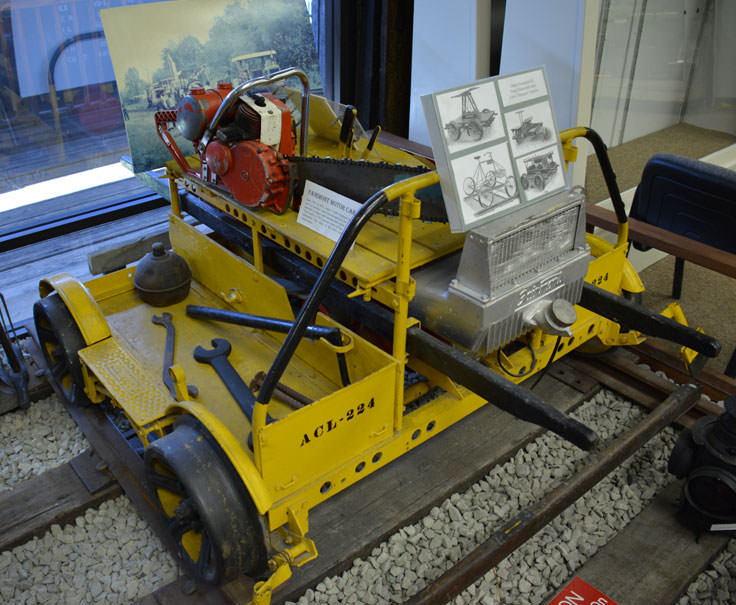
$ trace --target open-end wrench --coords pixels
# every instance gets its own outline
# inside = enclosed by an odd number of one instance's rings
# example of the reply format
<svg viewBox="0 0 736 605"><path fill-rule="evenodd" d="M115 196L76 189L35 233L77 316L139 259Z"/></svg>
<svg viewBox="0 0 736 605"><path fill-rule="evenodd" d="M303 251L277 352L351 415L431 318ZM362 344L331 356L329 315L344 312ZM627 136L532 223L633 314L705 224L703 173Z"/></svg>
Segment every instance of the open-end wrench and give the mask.
<svg viewBox="0 0 736 605"><path fill-rule="evenodd" d="M166 331L166 336L162 376L164 384L168 389L172 397L177 401L176 389L172 378L169 372L169 368L173 365L174 361L175 337L175 328L173 324L171 314L167 312L163 312L161 316L152 315L152 323L165 327ZM192 397L197 397L197 388L192 385L187 385L188 394Z"/></svg>
<svg viewBox="0 0 736 605"><path fill-rule="evenodd" d="M201 346L196 347L193 354L196 361L211 365L248 419L252 422L255 398L247 385L230 362L228 356L231 351L231 345L228 340L221 338L214 338L211 342L213 349L207 349Z"/></svg>

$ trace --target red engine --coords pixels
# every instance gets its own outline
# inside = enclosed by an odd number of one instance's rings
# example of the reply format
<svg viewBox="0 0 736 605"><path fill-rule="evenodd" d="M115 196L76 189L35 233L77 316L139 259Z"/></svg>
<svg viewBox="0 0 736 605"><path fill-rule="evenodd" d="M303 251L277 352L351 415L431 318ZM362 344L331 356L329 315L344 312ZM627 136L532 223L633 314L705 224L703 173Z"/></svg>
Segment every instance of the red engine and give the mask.
<svg viewBox="0 0 736 605"><path fill-rule="evenodd" d="M265 206L279 214L288 207L290 194L289 163L284 156L294 155L295 137L292 130L291 113L286 105L270 93L249 93L240 97L220 120L215 132L200 155L201 166L199 178L223 186L244 206ZM174 122L182 136L192 141L197 149L206 130L232 87L231 83L219 83L217 89L195 88L181 100L176 110L156 112L156 122L159 135L176 161L185 172L194 174L169 131L169 125Z"/></svg>

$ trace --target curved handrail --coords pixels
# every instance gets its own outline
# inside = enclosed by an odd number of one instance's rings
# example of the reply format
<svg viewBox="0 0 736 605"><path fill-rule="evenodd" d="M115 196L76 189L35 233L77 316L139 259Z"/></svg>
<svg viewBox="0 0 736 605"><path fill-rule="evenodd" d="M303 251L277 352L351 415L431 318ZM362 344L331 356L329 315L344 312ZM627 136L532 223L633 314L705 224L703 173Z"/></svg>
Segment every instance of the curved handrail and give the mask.
<svg viewBox="0 0 736 605"><path fill-rule="evenodd" d="M309 102L310 86L306 74L298 68L286 68L269 75L249 80L235 87L223 100L204 133L198 145L198 149L202 154L211 140L223 115L227 113L238 99L249 90L261 86L266 86L293 76L298 77L302 84L302 115L300 129L300 155L306 155L309 114Z"/></svg>
<svg viewBox="0 0 736 605"><path fill-rule="evenodd" d="M54 51L50 60L47 74L47 78L49 85L55 87L55 81L54 74L56 65L61 55L66 48L76 43L88 40L100 38L104 39L105 36L102 30L93 31L77 34L65 40L58 45Z"/></svg>

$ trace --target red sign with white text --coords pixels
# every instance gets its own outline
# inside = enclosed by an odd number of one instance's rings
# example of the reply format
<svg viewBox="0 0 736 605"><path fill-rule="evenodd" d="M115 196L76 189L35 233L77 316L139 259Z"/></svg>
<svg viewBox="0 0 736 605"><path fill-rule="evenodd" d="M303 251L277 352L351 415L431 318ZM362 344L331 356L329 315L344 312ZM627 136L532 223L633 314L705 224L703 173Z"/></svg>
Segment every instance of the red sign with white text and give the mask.
<svg viewBox="0 0 736 605"><path fill-rule="evenodd" d="M617 605L617 602L599 591L592 586L576 576L570 583L561 590L559 594L550 601L548 605Z"/></svg>

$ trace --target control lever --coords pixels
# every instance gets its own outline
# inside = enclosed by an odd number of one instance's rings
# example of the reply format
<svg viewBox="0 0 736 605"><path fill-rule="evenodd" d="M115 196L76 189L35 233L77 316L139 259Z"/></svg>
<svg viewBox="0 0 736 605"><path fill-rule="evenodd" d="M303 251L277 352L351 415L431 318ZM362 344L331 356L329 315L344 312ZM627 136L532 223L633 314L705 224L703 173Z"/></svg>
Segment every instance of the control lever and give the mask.
<svg viewBox="0 0 736 605"><path fill-rule="evenodd" d="M174 382L169 371L174 362L175 338L175 327L174 327L171 314L167 312L163 312L161 316L152 315L152 323L163 326L166 330L166 336L162 376L165 385L174 399L178 401ZM193 385L187 385L187 390L190 397L197 397L198 393L197 387Z"/></svg>
<svg viewBox="0 0 736 605"><path fill-rule="evenodd" d="M716 357L721 349L721 343L716 339L638 304L588 283L584 282L580 305L602 316L617 322L628 329L636 330L649 336L661 338L687 347L707 357Z"/></svg>
<svg viewBox="0 0 736 605"><path fill-rule="evenodd" d="M412 327L407 332L407 348L409 353L433 367L441 371L458 383L468 388L497 407L521 419L538 425L550 430L584 450L590 450L596 445L598 438L597 434L584 424L561 412L541 399L532 392L507 380L460 351L416 327Z"/></svg>
<svg viewBox="0 0 736 605"><path fill-rule="evenodd" d="M357 109L351 105L346 105L343 117L339 138L341 145L341 155L349 160L352 147L354 135L353 127L357 114Z"/></svg>

